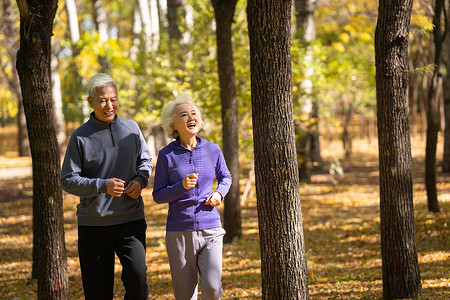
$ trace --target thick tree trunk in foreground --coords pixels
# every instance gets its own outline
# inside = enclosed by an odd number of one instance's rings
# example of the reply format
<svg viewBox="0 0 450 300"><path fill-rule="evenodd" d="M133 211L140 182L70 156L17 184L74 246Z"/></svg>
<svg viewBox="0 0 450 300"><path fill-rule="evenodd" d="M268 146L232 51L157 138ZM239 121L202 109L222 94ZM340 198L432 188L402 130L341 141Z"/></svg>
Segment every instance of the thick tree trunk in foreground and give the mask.
<svg viewBox="0 0 450 300"><path fill-rule="evenodd" d="M229 243L240 238L242 234L241 217L239 173L239 167L238 152L239 148L238 129L238 109L236 93L235 74L233 56L231 27L237 0L212 0L217 27L216 32L220 89L222 108L223 153L229 169L233 178L233 182L229 192L225 198L224 206L224 228L227 232L224 238L224 243Z"/></svg>
<svg viewBox="0 0 450 300"><path fill-rule="evenodd" d="M256 188L261 254L262 299L309 299L308 280L301 211L293 116L291 60L290 52L291 42L291 1L257 0L249 0L247 10L249 29L251 64L251 81Z"/></svg>
<svg viewBox="0 0 450 300"><path fill-rule="evenodd" d="M53 22L57 7L57 0L47 0L31 1L17 0L20 12L20 48L17 55L17 68L20 79L29 136L33 167L33 272L38 282L38 299L68 299L68 284L66 254L63 221L62 191L59 184L60 172L60 159L53 119L50 69L51 51L51 41Z"/></svg>
<svg viewBox="0 0 450 300"><path fill-rule="evenodd" d="M376 79L378 129L379 137L380 201L381 247L382 261L383 295L384 299L392 299L419 298L421 291L421 284L415 238L412 175L412 167L408 99L408 66L408 38L412 4L412 0L380 0L379 11L375 37Z"/></svg>

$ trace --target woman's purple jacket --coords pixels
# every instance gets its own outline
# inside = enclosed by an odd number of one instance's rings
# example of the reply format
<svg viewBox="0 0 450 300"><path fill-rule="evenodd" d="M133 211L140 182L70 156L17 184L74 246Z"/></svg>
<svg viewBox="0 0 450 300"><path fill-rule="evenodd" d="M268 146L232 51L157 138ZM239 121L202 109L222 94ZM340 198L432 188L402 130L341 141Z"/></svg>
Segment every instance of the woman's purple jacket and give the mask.
<svg viewBox="0 0 450 300"><path fill-rule="evenodd" d="M207 197L211 195L213 191L213 182L215 176L217 181L217 187L215 191L220 193L224 197L228 192L231 185L232 179L220 148L217 144L205 140L197 136L198 144L192 151L187 149L182 146L178 139L172 142L160 151L157 160L154 183L153 198L156 203L169 203L169 208L166 227L166 231L191 231L221 227L220 216L216 208L205 204ZM182 181L186 174L198 173L197 185L193 189L185 190L182 184Z"/></svg>

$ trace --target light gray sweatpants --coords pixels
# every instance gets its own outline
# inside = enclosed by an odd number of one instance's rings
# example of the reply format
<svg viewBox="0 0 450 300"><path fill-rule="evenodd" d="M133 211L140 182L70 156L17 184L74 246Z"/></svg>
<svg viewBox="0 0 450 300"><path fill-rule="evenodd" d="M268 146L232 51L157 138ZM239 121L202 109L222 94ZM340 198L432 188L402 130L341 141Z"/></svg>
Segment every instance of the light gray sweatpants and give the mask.
<svg viewBox="0 0 450 300"><path fill-rule="evenodd" d="M166 231L166 245L169 261L175 299L180 300L197 300L197 287L200 276L200 287L203 300L214 300L221 299L222 293L221 272L222 274L222 259L223 237L226 231L222 228L215 228L193 231Z"/></svg>

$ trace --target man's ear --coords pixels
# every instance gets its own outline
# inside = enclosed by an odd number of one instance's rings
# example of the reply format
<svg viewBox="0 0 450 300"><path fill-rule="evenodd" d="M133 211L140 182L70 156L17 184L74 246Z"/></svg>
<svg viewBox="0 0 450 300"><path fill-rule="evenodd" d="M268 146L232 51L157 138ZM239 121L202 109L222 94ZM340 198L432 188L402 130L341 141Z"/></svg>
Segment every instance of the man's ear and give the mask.
<svg viewBox="0 0 450 300"><path fill-rule="evenodd" d="M87 98L87 99L90 107L93 108L92 101L93 99L90 97Z"/></svg>

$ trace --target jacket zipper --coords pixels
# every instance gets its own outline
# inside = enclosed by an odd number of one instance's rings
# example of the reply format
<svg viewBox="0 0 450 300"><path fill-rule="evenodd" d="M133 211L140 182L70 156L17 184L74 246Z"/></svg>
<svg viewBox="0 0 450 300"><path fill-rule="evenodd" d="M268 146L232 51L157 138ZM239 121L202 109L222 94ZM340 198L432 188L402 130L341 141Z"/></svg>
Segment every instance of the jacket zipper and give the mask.
<svg viewBox="0 0 450 300"><path fill-rule="evenodd" d="M111 136L113 147L115 147L115 143L111 127L111 123L108 124L110 134Z"/></svg>
<svg viewBox="0 0 450 300"><path fill-rule="evenodd" d="M190 164L193 163L193 168L194 174L196 171L195 160L193 160L193 151L190 151L190 155L189 162ZM197 197L198 191L197 193L198 187L198 181L194 188L194 197L196 205L198 205L198 195ZM197 230L198 230L197 218L197 214L194 214L194 229Z"/></svg>

